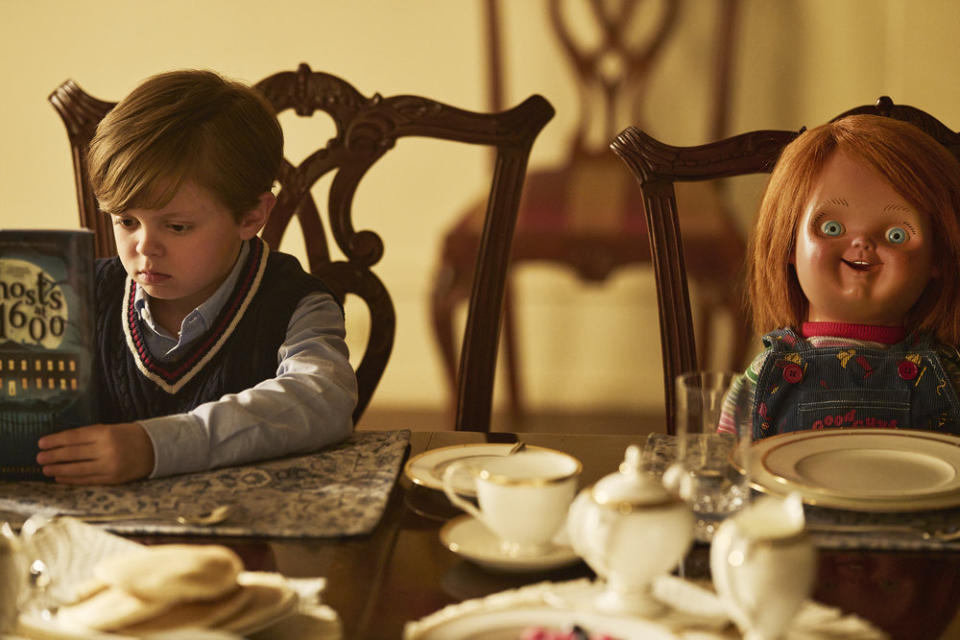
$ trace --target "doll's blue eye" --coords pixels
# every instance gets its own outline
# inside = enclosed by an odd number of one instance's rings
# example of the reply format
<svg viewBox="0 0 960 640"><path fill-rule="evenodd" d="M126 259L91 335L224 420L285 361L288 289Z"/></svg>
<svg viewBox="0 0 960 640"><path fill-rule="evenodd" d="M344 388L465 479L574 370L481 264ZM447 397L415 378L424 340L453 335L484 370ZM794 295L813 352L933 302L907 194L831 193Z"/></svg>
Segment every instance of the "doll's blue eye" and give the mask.
<svg viewBox="0 0 960 640"><path fill-rule="evenodd" d="M903 244L909 239L909 235L907 231L900 227L893 227L887 230L886 235L888 241L894 244Z"/></svg>
<svg viewBox="0 0 960 640"><path fill-rule="evenodd" d="M833 220L825 221L821 226L821 231L828 236L838 236L842 234L844 230L843 226L840 222Z"/></svg>

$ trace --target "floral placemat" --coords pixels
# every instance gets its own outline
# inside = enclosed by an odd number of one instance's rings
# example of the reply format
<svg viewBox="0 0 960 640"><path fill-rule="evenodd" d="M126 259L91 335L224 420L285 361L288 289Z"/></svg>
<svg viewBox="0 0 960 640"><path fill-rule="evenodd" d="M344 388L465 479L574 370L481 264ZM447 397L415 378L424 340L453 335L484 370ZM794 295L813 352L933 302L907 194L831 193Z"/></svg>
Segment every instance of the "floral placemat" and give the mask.
<svg viewBox="0 0 960 640"><path fill-rule="evenodd" d="M808 531L818 547L840 549L913 550L960 550L960 540L946 541L923 537L919 532L947 531L954 532L960 530L960 508L953 508L925 511L893 512L869 512L804 505ZM675 437L661 433L649 434L643 450L643 468L658 476L675 459ZM886 526L909 527L917 532L871 531L871 527L882 527ZM851 527L857 530L845 532L829 532L816 530L834 525Z"/></svg>
<svg viewBox="0 0 960 640"><path fill-rule="evenodd" d="M133 514L139 519L106 523L102 526L116 533L317 538L368 534L379 522L403 460L410 435L408 430L392 431L359 431L343 442L316 453L203 472L113 486L75 487L44 482L0 482L0 520L18 525L26 518L37 513L48 515L97 516ZM200 514L224 504L233 507L226 521L212 526L183 525L174 520L177 514Z"/></svg>

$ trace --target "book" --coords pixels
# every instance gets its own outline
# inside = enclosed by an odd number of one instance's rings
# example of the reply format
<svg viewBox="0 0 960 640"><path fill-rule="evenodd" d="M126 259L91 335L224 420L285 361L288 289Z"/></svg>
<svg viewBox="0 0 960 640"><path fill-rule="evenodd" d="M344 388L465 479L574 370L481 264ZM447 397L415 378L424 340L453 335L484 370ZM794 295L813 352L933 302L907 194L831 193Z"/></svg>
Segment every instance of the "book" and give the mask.
<svg viewBox="0 0 960 640"><path fill-rule="evenodd" d="M1 229L0 234L0 479L44 479L36 460L37 440L44 435L69 428L90 424L95 421L94 364L95 351L94 284L94 239L91 230L23 230Z"/></svg>

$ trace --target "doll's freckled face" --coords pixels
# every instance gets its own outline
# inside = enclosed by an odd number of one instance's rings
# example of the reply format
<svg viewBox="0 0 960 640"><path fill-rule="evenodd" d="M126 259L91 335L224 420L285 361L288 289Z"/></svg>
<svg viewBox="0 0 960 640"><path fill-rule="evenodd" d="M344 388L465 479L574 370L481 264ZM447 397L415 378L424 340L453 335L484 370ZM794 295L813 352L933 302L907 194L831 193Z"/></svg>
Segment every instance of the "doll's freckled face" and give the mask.
<svg viewBox="0 0 960 640"><path fill-rule="evenodd" d="M790 259L795 266L800 285L809 304L806 321L841 322L893 326L901 326L908 312L920 297L929 280L937 275L933 260L932 228L928 216L916 210L873 169L853 161L840 151L828 159L815 184L799 223L794 251Z"/></svg>

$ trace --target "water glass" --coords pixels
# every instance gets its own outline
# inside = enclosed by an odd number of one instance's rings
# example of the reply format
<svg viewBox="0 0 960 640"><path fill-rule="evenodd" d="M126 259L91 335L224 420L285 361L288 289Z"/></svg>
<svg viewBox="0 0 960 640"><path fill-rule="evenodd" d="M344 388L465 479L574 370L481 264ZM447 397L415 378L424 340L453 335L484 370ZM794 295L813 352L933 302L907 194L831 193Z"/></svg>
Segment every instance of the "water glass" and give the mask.
<svg viewBox="0 0 960 640"><path fill-rule="evenodd" d="M675 464L668 470L667 482L675 487L693 510L695 517L695 538L702 542L709 542L720 523L748 503L750 494L748 471L748 461L751 440L750 407L744 406L746 399L734 395L729 404L726 424L733 432L718 432L721 415L730 387L739 380L739 374L728 371L694 371L679 375L675 382L675 430L677 441L677 455Z"/></svg>

